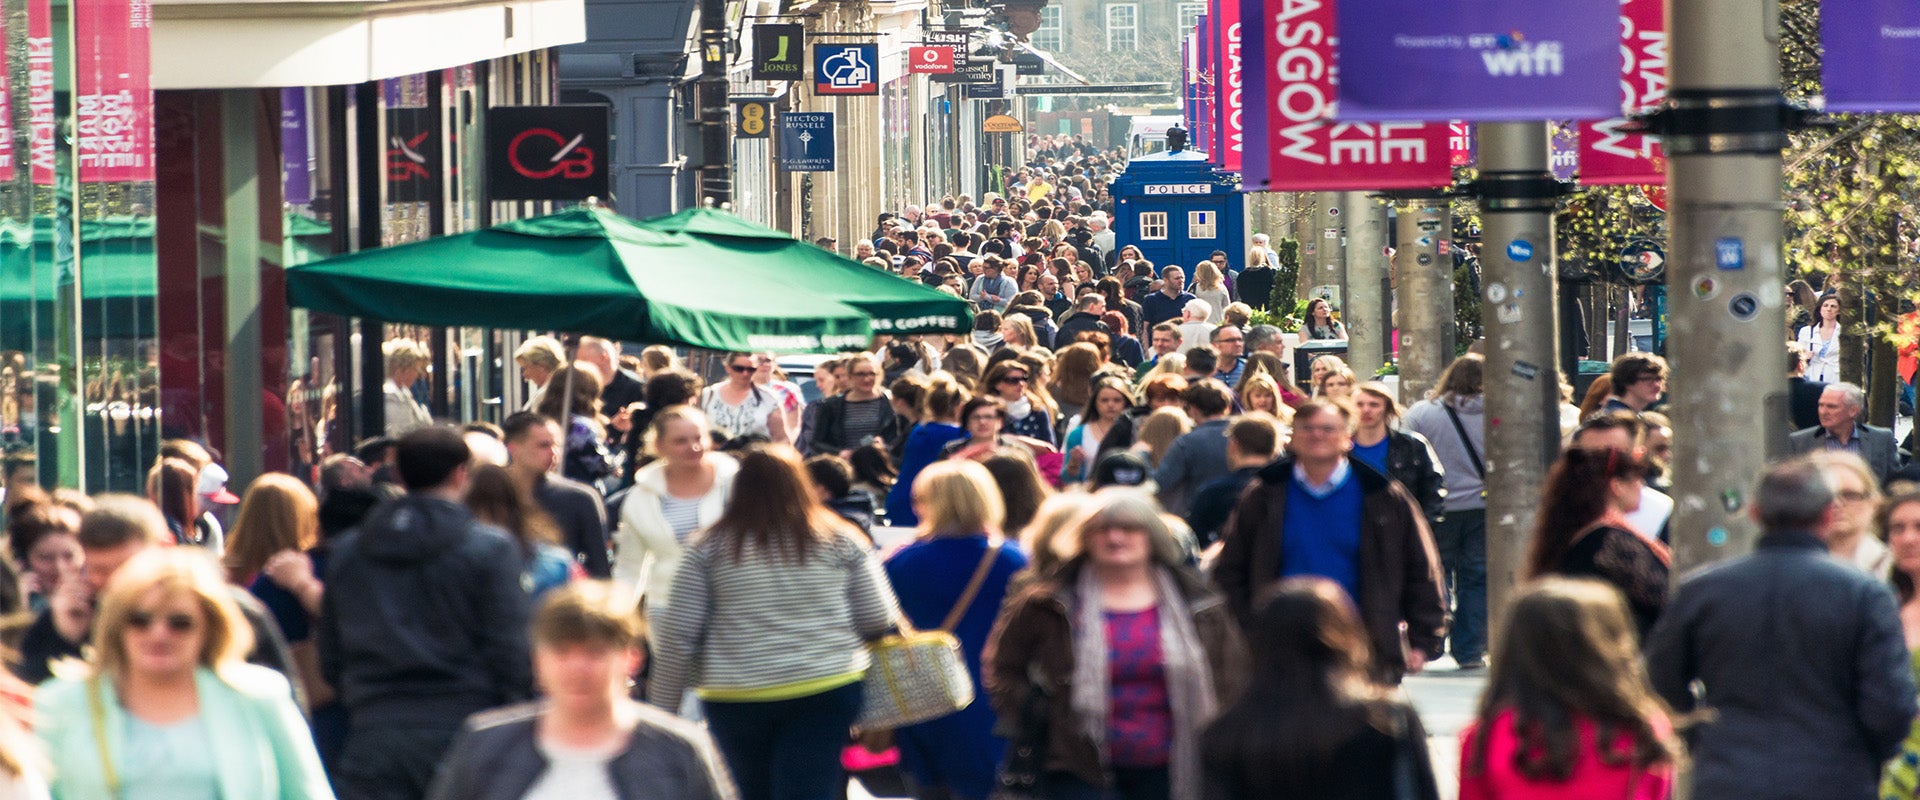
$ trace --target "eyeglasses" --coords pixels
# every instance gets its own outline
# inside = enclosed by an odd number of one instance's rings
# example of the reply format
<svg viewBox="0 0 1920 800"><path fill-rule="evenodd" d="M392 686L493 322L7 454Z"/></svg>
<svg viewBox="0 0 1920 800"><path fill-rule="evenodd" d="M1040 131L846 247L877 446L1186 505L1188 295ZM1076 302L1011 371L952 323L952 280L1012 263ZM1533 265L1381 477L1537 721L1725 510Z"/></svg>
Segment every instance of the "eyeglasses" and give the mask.
<svg viewBox="0 0 1920 800"><path fill-rule="evenodd" d="M1863 491L1843 491L1836 492L1835 496L1839 501L1851 504L1862 503L1869 499L1869 494Z"/></svg>
<svg viewBox="0 0 1920 800"><path fill-rule="evenodd" d="M757 368L751 365L736 365L729 365L728 369L732 372L742 374L755 372Z"/></svg>
<svg viewBox="0 0 1920 800"><path fill-rule="evenodd" d="M852 377L858 378L865 377L877 377L878 373L873 371L857 371L852 373Z"/></svg>
<svg viewBox="0 0 1920 800"><path fill-rule="evenodd" d="M1292 429L1297 433L1305 433L1317 435L1331 435L1344 432L1347 428L1341 425L1333 424L1321 424L1319 425L1297 425Z"/></svg>
<svg viewBox="0 0 1920 800"><path fill-rule="evenodd" d="M185 634L195 629L199 622L190 614L178 612L161 615L148 611L136 610L128 614L128 626L133 629L144 631L150 629L155 622L162 622L169 631L178 634Z"/></svg>

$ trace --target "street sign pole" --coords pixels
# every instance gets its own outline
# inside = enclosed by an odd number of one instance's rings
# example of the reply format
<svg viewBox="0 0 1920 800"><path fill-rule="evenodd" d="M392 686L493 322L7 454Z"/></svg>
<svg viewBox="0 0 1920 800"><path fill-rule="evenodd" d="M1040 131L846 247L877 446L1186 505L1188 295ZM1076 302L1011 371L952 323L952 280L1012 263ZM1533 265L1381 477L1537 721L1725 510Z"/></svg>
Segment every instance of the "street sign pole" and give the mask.
<svg viewBox="0 0 1920 800"><path fill-rule="evenodd" d="M701 142L701 163L697 170L699 196L717 207L731 203L731 139L729 129L728 31L725 0L700 0L700 23L701 73L694 85Z"/></svg>
<svg viewBox="0 0 1920 800"><path fill-rule="evenodd" d="M1669 403L1674 429L1673 573L1749 551L1758 532L1748 517L1753 482L1768 459L1785 454L1786 384L1783 378L1782 151L1787 143L1784 125L1791 115L1781 95L1777 37L1778 13L1771 0L1672 0L1668 10L1672 52L1670 100L1658 123L1669 158L1668 191L1671 213L1669 351L1673 364Z"/></svg>
<svg viewBox="0 0 1920 800"><path fill-rule="evenodd" d="M1478 188L1484 221L1482 256L1482 317L1486 336L1484 380L1485 428L1486 545L1489 612L1502 608L1518 577L1548 467L1556 457L1560 440L1553 211L1560 186L1549 170L1547 125L1540 122L1481 123Z"/></svg>
<svg viewBox="0 0 1920 800"><path fill-rule="evenodd" d="M1366 191L1341 192L1343 215L1347 227L1346 266L1346 312L1343 318L1349 337L1348 363L1361 380L1370 380L1383 364L1389 348L1390 320L1384 308L1386 301L1384 293L1387 263L1384 251L1388 240L1386 209Z"/></svg>
<svg viewBox="0 0 1920 800"><path fill-rule="evenodd" d="M1440 373L1454 356L1449 345L1454 318L1452 259L1450 253L1451 221L1445 198L1416 199L1401 208L1398 215L1395 292L1400 319L1399 357L1400 401L1407 405L1424 398L1437 382Z"/></svg>
<svg viewBox="0 0 1920 800"><path fill-rule="evenodd" d="M1318 297L1331 295L1333 310L1345 314L1347 306L1345 294L1346 264L1342 213L1344 192L1318 192L1318 212L1313 232L1318 244L1317 266L1311 288L1312 296Z"/></svg>

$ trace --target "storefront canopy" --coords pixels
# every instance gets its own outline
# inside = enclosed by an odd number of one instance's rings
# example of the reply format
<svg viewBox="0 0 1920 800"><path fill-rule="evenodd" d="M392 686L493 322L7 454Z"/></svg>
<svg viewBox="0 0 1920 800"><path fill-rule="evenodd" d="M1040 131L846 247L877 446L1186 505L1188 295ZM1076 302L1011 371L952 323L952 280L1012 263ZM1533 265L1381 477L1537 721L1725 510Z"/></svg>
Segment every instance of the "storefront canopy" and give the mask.
<svg viewBox="0 0 1920 800"><path fill-rule="evenodd" d="M712 349L822 352L865 347L873 332L866 310L836 300L830 292L805 290L775 277L792 269L779 258L744 259L726 256L730 251L691 233L648 228L601 208L578 208L546 217L510 222L486 230L342 256L287 268L287 294L292 305L328 313L426 325L567 331L630 341L672 343Z"/></svg>

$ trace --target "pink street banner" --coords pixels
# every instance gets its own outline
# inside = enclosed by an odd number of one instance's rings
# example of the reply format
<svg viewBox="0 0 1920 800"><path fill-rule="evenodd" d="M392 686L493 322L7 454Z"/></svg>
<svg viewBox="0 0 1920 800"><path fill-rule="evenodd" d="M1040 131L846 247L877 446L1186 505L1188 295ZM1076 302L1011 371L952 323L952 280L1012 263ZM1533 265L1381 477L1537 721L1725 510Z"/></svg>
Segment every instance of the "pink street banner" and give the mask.
<svg viewBox="0 0 1920 800"><path fill-rule="evenodd" d="M1243 49L1244 38L1240 0L1213 0L1207 14L1216 36L1212 51L1216 81L1214 103L1219 145L1214 162L1226 170L1238 172L1242 169L1245 140L1243 92L1245 84Z"/></svg>
<svg viewBox="0 0 1920 800"><path fill-rule="evenodd" d="M1663 0L1620 0L1620 101L1624 113L1637 113L1657 106L1666 98L1668 53ZM1623 130L1629 121L1622 115L1605 120L1580 123L1580 182L1584 185L1619 185L1661 183L1665 181L1665 156L1657 136Z"/></svg>
<svg viewBox="0 0 1920 800"><path fill-rule="evenodd" d="M1442 122L1335 122L1330 120L1341 90L1335 67L1335 0L1242 0L1243 38L1242 62L1259 68L1246 70L1244 129L1258 134L1243 152L1243 189L1249 191L1301 191L1428 188L1451 183L1449 124Z"/></svg>
<svg viewBox="0 0 1920 800"><path fill-rule="evenodd" d="M16 173L13 116L12 112L14 100L9 79L8 66L4 59L0 59L0 182L12 181ZM4 27L0 27L0 41L4 41Z"/></svg>
<svg viewBox="0 0 1920 800"><path fill-rule="evenodd" d="M1472 123L1452 121L1449 125L1449 135L1450 167L1471 167L1476 163L1477 152Z"/></svg>
<svg viewBox="0 0 1920 800"><path fill-rule="evenodd" d="M1823 49L1822 68L1826 109L1835 112L1920 112L1920 83L1913 79L1920 71L1920 5L1908 0L1823 0L1820 7L1820 24Z"/></svg>
<svg viewBox="0 0 1920 800"><path fill-rule="evenodd" d="M75 100L76 172L81 183L153 181L154 177L154 131L150 52L152 14L150 0L91 0L75 4Z"/></svg>
<svg viewBox="0 0 1920 800"><path fill-rule="evenodd" d="M32 183L39 185L52 185L54 181L56 157L55 150L56 121L55 117L54 58L51 28L52 21L50 0L28 0L27 58L29 122L29 157Z"/></svg>
<svg viewBox="0 0 1920 800"><path fill-rule="evenodd" d="M1336 117L1343 120L1512 121L1604 118L1618 113L1617 0L1474 0L1470 2L1436 2L1432 0L1338 0L1338 18L1352 22L1337 29L1341 88Z"/></svg>

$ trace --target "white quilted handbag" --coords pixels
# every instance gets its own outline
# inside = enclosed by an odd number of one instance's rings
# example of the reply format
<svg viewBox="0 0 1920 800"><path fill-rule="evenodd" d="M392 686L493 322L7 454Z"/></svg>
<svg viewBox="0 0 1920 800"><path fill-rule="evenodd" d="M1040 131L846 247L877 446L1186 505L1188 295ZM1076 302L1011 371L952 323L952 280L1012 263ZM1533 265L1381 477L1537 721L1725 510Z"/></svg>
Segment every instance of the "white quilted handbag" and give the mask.
<svg viewBox="0 0 1920 800"><path fill-rule="evenodd" d="M1001 546L992 542L969 583L939 629L917 632L903 616L898 622L899 632L868 644L871 663L865 679L862 711L855 725L865 731L893 729L941 717L967 707L974 699L974 688L958 641L951 632L971 605L998 556Z"/></svg>

